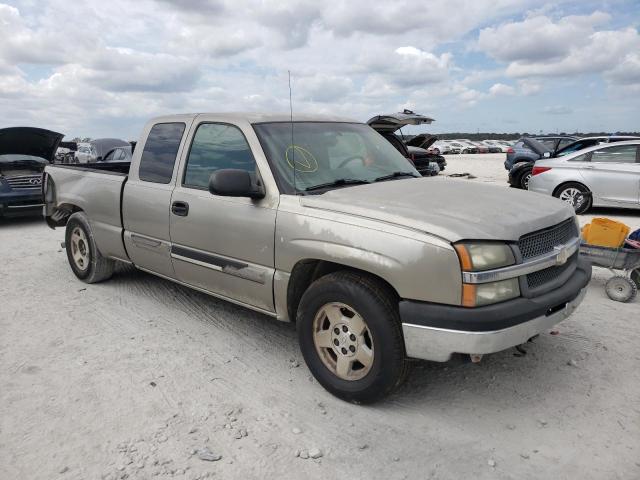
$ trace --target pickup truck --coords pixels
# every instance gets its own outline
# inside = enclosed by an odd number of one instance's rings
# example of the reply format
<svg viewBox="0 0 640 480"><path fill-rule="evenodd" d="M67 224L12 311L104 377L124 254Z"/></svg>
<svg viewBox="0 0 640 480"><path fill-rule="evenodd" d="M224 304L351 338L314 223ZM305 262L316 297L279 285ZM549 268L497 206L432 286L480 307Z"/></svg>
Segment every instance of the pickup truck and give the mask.
<svg viewBox="0 0 640 480"><path fill-rule="evenodd" d="M44 170L45 219L52 228L66 226L65 246L70 267L78 279L91 283L109 279L117 261L285 321L295 322L301 351L311 372L322 386L340 398L358 403L374 402L391 392L406 376L410 358L446 362L454 353L469 354L477 361L483 355L519 345L565 319L582 300L591 276L591 266L580 257L578 228L572 208L554 198L465 181L424 179L391 144L367 125L346 119L311 116L296 117L262 114L192 114L159 117L146 124L130 163L109 162L86 165L50 165Z"/></svg>

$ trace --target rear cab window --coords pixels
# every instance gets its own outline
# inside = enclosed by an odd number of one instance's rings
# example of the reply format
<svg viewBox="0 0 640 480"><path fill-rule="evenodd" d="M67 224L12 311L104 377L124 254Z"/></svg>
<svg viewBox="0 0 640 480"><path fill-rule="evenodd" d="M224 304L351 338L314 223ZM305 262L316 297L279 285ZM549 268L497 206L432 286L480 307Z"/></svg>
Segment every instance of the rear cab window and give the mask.
<svg viewBox="0 0 640 480"><path fill-rule="evenodd" d="M173 123L158 123L152 127L147 137L142 154L139 169L139 179L148 182L166 184L170 183L172 177L177 154L185 129L185 123L179 122Z"/></svg>

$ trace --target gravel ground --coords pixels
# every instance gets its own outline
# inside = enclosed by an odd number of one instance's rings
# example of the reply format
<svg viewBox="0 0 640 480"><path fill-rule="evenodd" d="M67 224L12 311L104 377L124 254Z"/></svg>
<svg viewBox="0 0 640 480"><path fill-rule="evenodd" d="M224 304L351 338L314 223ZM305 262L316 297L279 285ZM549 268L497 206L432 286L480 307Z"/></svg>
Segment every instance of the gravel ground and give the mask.
<svg viewBox="0 0 640 480"><path fill-rule="evenodd" d="M457 358L446 364L417 362L407 384L385 402L366 407L350 405L330 396L311 377L301 359L293 327L126 267L106 283L86 286L72 275L61 247L63 230L52 231L37 219L0 221L0 447L0 479L144 479L157 477L262 479L266 478L503 479L640 479L640 329L638 303L620 304L607 300L603 288L608 272L597 271L582 307L553 334L544 334L525 347L526 354L511 350L485 357L478 366ZM447 174L469 172L501 189L506 186L501 154L448 157ZM635 228L640 227L640 214L606 210L593 213L621 219Z"/></svg>

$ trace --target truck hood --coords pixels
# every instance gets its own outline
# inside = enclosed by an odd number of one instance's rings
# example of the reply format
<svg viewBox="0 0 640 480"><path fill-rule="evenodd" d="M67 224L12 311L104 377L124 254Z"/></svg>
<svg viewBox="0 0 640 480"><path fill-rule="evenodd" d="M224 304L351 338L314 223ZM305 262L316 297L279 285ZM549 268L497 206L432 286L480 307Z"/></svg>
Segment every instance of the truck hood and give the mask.
<svg viewBox="0 0 640 480"><path fill-rule="evenodd" d="M522 235L557 224L574 215L573 209L563 202L549 196L462 180L438 180L426 178L401 179L332 190L320 195L301 196L301 204L305 207L348 214L408 228L435 235L451 242L463 240L492 240L517 241Z"/></svg>
<svg viewBox="0 0 640 480"><path fill-rule="evenodd" d="M64 135L53 131L38 128L28 127L12 127L8 128L0 129L0 155L23 155L41 158L53 163L54 156L59 145Z"/></svg>

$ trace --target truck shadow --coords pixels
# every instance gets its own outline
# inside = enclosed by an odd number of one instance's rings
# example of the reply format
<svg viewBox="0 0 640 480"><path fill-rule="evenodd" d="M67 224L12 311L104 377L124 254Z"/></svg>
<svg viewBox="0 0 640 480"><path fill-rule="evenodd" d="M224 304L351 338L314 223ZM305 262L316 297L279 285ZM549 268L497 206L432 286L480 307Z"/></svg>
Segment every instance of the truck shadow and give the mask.
<svg viewBox="0 0 640 480"><path fill-rule="evenodd" d="M472 364L466 356L456 355L447 363L412 361L411 372L405 384L387 399L368 408L379 410L402 408L423 408L427 405L444 407L452 402L463 403L469 407L492 410L506 398L535 398L543 392L556 388L564 388L565 379L575 375L575 367L570 365L570 359L582 357L584 348L561 332L557 335L545 334L524 345L521 351L514 348L484 357L480 364ZM298 345L294 324L280 322L270 317L140 271L131 266L121 265L110 283L114 283L139 298L142 294L165 305L178 325L184 317L203 323L217 337L228 336L228 344L240 342L264 350L260 355L276 369L286 365L293 357L299 361L301 370L308 376ZM325 395L328 402L337 401L313 381L313 395Z"/></svg>

